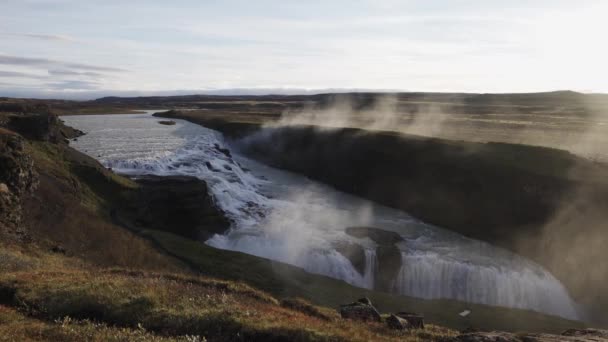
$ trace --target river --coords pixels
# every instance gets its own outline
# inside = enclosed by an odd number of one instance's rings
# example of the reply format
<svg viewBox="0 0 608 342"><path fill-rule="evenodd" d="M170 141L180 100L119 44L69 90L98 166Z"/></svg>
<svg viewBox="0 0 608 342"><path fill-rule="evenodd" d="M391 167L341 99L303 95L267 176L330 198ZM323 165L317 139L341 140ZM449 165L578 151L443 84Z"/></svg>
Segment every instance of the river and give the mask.
<svg viewBox="0 0 608 342"><path fill-rule="evenodd" d="M116 172L132 176L148 174L161 175L190 175L206 181L217 204L232 221L232 228L224 235L216 235L204 242L213 247L238 251L295 265L311 272L337 278L359 287L374 288L376 261L376 243L368 238L356 238L345 233L346 227L365 226L396 232L405 240L397 245L401 251L402 266L392 284L393 292L426 299L449 298L468 302L527 309L574 319L579 317L577 307L562 284L538 264L500 248L422 222L401 211L385 207L364 199L343 193L302 176L266 166L240 155L237 148L229 144L220 133L179 119L175 125L162 125L149 113L142 114L67 116L61 118L69 125L84 131L85 135L70 143L75 148L93 157ZM366 260L364 272L359 271L335 247L338 242L356 243L364 247ZM226 153L225 148L230 148L231 153Z"/></svg>

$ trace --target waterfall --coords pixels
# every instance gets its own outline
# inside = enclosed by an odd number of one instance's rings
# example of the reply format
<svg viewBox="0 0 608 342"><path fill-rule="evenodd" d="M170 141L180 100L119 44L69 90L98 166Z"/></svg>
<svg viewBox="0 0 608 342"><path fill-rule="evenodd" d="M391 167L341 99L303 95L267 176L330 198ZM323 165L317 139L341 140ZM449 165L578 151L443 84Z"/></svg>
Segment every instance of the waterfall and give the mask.
<svg viewBox="0 0 608 342"><path fill-rule="evenodd" d="M484 304L528 309L570 318L577 318L576 310L565 289L551 274L536 264L494 246L470 239L415 220L404 212L384 207L363 199L345 194L296 174L289 173L249 160L233 151L232 158L217 147L227 145L220 133L179 120L174 126L159 125L153 116L137 115L66 117L66 123L89 133L73 143L74 147L91 155L118 172L133 175L185 175L197 177L206 182L215 202L233 223L231 229L223 235L216 235L205 242L210 246L242 252L295 265L311 272L343 280L355 286L373 289L381 262L369 239L355 239L344 232L345 227L368 226L398 232L405 240L402 245L402 266L395 281L394 293L429 299L444 298ZM365 269L360 273L349 259L334 249L334 242L350 242L364 247Z"/></svg>
<svg viewBox="0 0 608 342"><path fill-rule="evenodd" d="M450 298L467 302L526 309L553 314L573 319L577 319L579 315L564 287L550 273L539 267L522 267L514 264L511 268L495 265L475 265L470 263L442 257L435 253L429 252L402 252L402 265L395 283L395 291L404 295L428 299Z"/></svg>
<svg viewBox="0 0 608 342"><path fill-rule="evenodd" d="M365 268L363 278L364 287L368 289L374 289L375 281L375 276L377 268L377 264L376 249L364 249L365 257Z"/></svg>

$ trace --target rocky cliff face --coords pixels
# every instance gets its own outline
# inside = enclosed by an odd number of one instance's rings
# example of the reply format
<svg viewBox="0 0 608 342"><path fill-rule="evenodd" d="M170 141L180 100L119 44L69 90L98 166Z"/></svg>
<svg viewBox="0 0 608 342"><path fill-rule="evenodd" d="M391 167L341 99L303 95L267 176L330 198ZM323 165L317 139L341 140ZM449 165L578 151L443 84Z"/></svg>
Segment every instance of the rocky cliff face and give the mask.
<svg viewBox="0 0 608 342"><path fill-rule="evenodd" d="M83 132L65 126L57 116L51 112L50 108L44 105L30 106L15 104L1 104L0 109L0 225L4 226L6 230L14 230L20 227L22 219L22 207L24 196L34 191L38 183L38 176L35 170L33 160L25 150L26 139L49 142L56 144L65 144L67 139L82 135Z"/></svg>
<svg viewBox="0 0 608 342"><path fill-rule="evenodd" d="M21 205L23 196L35 189L38 179L33 167L33 162L30 156L24 150L24 139L21 137L9 131L0 128L0 223L6 227L15 228L21 223L22 212Z"/></svg>
<svg viewBox="0 0 608 342"><path fill-rule="evenodd" d="M123 224L135 230L146 229L152 229L170 232L197 241L204 241L216 234L221 234L230 228L230 223L223 213L215 204L209 193L206 183L194 177L180 176L163 177L158 176L139 177L136 181L139 186L131 195L131 199L120 208L114 211L115 217Z"/></svg>

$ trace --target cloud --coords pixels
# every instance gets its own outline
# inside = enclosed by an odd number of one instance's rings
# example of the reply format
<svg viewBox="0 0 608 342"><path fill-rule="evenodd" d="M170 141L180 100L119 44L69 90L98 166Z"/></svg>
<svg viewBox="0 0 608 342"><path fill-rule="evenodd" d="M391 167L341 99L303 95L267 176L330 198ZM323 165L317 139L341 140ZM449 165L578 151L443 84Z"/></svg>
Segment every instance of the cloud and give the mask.
<svg viewBox="0 0 608 342"><path fill-rule="evenodd" d="M70 69L75 69L102 72L126 72L127 70L119 68L100 66L78 63L60 61L42 58L35 58L15 56L5 55L0 55L0 64L8 65L27 66L52 67L60 67Z"/></svg>
<svg viewBox="0 0 608 342"><path fill-rule="evenodd" d="M105 76L101 73L95 72L92 71L82 72L72 70L64 69L51 69L49 70L48 71L49 75L54 76L84 76L96 78Z"/></svg>
<svg viewBox="0 0 608 342"><path fill-rule="evenodd" d="M46 78L45 76L26 73L21 72L9 71L4 71L0 70L0 78L26 78L39 79Z"/></svg>
<svg viewBox="0 0 608 342"><path fill-rule="evenodd" d="M99 88L99 83L91 81L71 80L62 81L51 83L47 83L46 86L51 90L74 90L78 91L83 90L95 90Z"/></svg>
<svg viewBox="0 0 608 342"><path fill-rule="evenodd" d="M73 42L77 41L73 38L68 36L60 35L35 34L16 34L19 36L37 39L51 41Z"/></svg>

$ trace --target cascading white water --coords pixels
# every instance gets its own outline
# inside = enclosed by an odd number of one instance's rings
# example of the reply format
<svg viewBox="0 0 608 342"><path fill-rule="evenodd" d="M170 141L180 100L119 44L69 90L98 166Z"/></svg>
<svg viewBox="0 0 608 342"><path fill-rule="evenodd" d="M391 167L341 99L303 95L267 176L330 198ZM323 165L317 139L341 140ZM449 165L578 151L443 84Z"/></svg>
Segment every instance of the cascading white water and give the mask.
<svg viewBox="0 0 608 342"><path fill-rule="evenodd" d="M416 297L429 299L450 298L473 303L491 303L495 305L525 309L532 307L539 311L544 312L560 313L568 317L577 317L577 313L564 287L549 273L539 268L523 267L514 264L510 269L500 265L483 265L473 264L466 261L450 259L436 253L416 251L412 252L402 252L402 265L395 283L395 291L401 294Z"/></svg>
<svg viewBox="0 0 608 342"><path fill-rule="evenodd" d="M376 249L368 248L364 249L365 259L365 269L363 277L363 281L366 288L373 289L375 284L375 276L377 268L377 262Z"/></svg>
<svg viewBox="0 0 608 342"><path fill-rule="evenodd" d="M234 223L226 234L214 236L205 243L215 247L239 251L299 266L308 271L337 278L359 287L373 288L378 265L374 243L370 240L351 237L343 231L349 226L371 226L399 233L405 240L398 246L402 251L403 265L395 282L395 290L402 294L425 298L452 298L471 302L530 309L571 318L578 317L574 305L563 286L539 265L494 246L467 238L421 222L400 211L384 207L369 201L342 193L301 176L269 167L248 159L233 152L232 156L221 150L227 145L220 133L180 120L173 126L159 125L156 118L146 115L71 116L62 118L69 124L88 133L71 144L75 147L98 159L102 164L124 174L189 175L206 181L217 204ZM337 242L357 243L365 250L365 268L363 274L359 273L348 259L334 248Z"/></svg>

